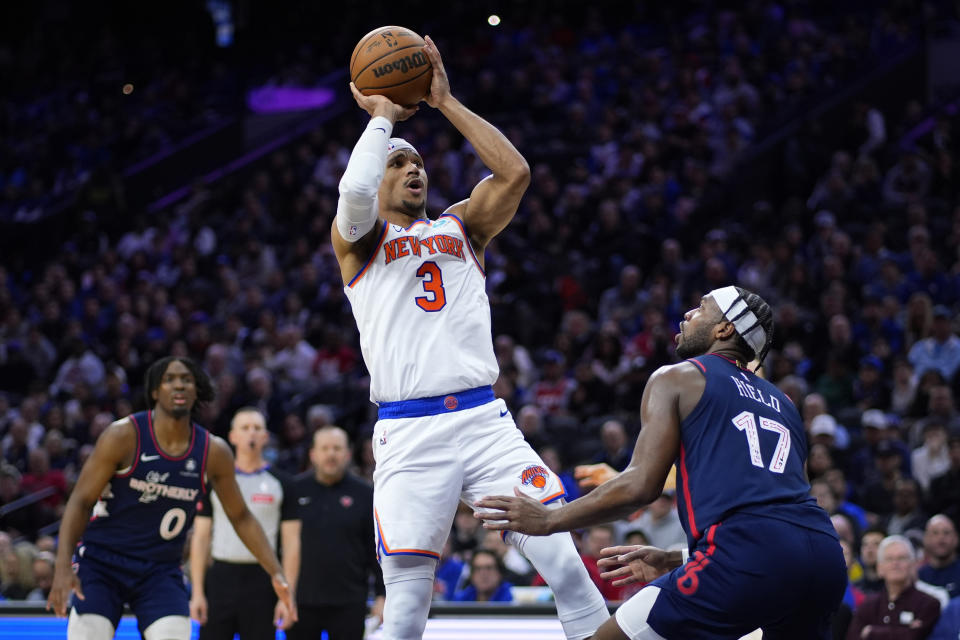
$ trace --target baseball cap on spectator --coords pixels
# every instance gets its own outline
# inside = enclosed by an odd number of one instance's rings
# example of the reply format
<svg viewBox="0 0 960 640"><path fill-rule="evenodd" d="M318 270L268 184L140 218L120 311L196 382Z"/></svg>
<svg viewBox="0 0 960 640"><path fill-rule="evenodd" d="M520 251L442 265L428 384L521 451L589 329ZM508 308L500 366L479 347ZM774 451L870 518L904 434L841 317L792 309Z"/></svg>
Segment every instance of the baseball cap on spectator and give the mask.
<svg viewBox="0 0 960 640"><path fill-rule="evenodd" d="M873 368L879 372L884 372L884 365L881 359L874 355L868 355L861 358L860 362L860 366L864 368L864 366Z"/></svg>
<svg viewBox="0 0 960 640"><path fill-rule="evenodd" d="M862 414L861 419L861 425L865 428L869 427L883 429L888 426L888 420L884 412L878 409L869 409Z"/></svg>
<svg viewBox="0 0 960 640"><path fill-rule="evenodd" d="M824 435L836 437L837 431L837 423L834 417L828 414L821 414L814 417L811 422L810 431L810 436Z"/></svg>
<svg viewBox="0 0 960 640"><path fill-rule="evenodd" d="M941 318L950 319L952 315L949 308L943 305L935 305L932 311L934 319Z"/></svg>

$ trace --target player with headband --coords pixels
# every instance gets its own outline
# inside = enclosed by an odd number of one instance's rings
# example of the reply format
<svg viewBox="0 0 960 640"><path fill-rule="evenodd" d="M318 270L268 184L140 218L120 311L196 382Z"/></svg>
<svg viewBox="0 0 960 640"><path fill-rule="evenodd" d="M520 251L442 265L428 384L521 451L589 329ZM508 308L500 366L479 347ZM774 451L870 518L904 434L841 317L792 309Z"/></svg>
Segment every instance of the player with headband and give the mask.
<svg viewBox="0 0 960 640"><path fill-rule="evenodd" d="M599 564L608 569L604 577L619 580L615 584L650 582L622 606L592 637L596 640L653 640L737 638L762 627L764 639L830 639L830 621L845 591L846 571L842 550L828 516L810 496L805 471L807 448L803 421L791 401L777 387L748 370L745 363L765 357L773 337L773 311L761 297L739 287L728 286L706 293L698 307L687 312L680 324L676 352L683 362L659 368L646 384L641 405L641 429L629 467L587 495L553 511L524 496L494 496L478 501L485 528L546 535L622 518L659 497L671 466L676 465L678 508L689 546L681 552L646 546L605 548Z"/></svg>

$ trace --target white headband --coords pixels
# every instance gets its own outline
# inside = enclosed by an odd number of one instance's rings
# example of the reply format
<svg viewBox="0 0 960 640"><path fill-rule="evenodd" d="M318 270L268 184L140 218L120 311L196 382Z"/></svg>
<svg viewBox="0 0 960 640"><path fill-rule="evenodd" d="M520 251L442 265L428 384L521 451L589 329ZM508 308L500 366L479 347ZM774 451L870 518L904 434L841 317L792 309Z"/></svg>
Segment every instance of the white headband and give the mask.
<svg viewBox="0 0 960 640"><path fill-rule="evenodd" d="M407 150L411 151L419 156L420 155L412 144L401 138L393 137L389 138L387 147L388 155L398 150Z"/></svg>
<svg viewBox="0 0 960 640"><path fill-rule="evenodd" d="M727 286L711 291L708 295L712 296L726 319L734 324L735 330L751 347L759 358L766 341L766 334L757 317L742 298L740 294L734 286Z"/></svg>

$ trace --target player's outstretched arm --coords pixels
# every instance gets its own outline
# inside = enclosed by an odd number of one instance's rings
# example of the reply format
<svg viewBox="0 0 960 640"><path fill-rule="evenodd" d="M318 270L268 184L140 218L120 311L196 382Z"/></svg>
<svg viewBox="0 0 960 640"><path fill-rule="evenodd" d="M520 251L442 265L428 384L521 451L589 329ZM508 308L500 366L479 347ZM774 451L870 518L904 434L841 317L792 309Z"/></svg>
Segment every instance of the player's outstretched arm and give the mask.
<svg viewBox="0 0 960 640"><path fill-rule="evenodd" d="M280 562L273 550L260 524L248 509L236 481L233 456L229 447L221 438L211 436L211 440L207 473L224 509L238 536L270 576L279 600L285 605L288 619L294 622L298 619L291 592Z"/></svg>
<svg viewBox="0 0 960 640"><path fill-rule="evenodd" d="M678 398L685 385L689 384L687 376L698 375L691 364L682 364L659 368L652 376L645 387L641 408L641 429L631 461L627 468L588 494L559 508L549 508L515 490L516 497L497 496L484 498L476 503L478 507L497 511L476 512L474 516L483 520L485 529L511 530L532 535L546 535L611 521L627 516L638 508L655 500L661 492L671 465L679 453L680 432Z"/></svg>
<svg viewBox="0 0 960 640"><path fill-rule="evenodd" d="M118 469L132 463L136 445L136 436L133 426L127 418L111 424L99 437L93 451L83 467L65 508L60 527L54 577L46 608L59 616L66 616L71 591L75 591L80 599L84 599L79 580L72 568L72 554L86 527L92 510L104 488Z"/></svg>
<svg viewBox="0 0 960 640"><path fill-rule="evenodd" d="M482 162L492 171L493 175L477 184L467 201L454 206L452 211L463 220L475 251L481 255L488 242L510 222L530 181L530 169L528 163L514 146L498 129L463 105L451 94L449 82L441 57L432 39L426 35L424 50L433 65L433 78L430 91L424 100L431 106L438 109L471 144Z"/></svg>
<svg viewBox="0 0 960 640"><path fill-rule="evenodd" d="M370 115L371 119L352 151L348 164L339 184L339 195L336 215L331 228L331 240L341 269L344 282L349 282L360 268L369 255L378 237L378 217L377 194L384 174L387 155L387 144L395 123L407 119L416 112L417 107L402 107L379 95L363 96L351 81L350 89L358 105Z"/></svg>

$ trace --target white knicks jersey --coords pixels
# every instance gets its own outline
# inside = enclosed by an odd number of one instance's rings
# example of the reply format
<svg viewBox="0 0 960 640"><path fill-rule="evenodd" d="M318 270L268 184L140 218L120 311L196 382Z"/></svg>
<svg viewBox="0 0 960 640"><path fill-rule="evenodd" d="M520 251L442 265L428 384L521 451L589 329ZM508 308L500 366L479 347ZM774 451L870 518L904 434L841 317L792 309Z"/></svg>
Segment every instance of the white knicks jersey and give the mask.
<svg viewBox="0 0 960 640"><path fill-rule="evenodd" d="M485 277L459 218L451 214L443 214L436 220L418 220L407 228L384 222L375 250L364 266L345 287L359 331L363 357L371 376L370 397L374 403L397 401L448 394L492 384L498 376L498 366L493 349L490 308L485 289Z"/></svg>

